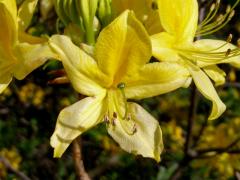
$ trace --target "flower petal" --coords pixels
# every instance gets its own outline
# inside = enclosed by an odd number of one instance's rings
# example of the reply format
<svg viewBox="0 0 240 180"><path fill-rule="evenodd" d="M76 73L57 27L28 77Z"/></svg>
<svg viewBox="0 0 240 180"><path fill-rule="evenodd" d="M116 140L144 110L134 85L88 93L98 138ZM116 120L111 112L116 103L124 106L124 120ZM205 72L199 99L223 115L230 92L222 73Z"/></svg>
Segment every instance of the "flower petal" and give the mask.
<svg viewBox="0 0 240 180"><path fill-rule="evenodd" d="M174 2L171 0L158 0L158 6L160 17L161 22L164 29L170 34L176 37L176 39L180 42L185 42L183 41L192 42L196 32L198 20L198 5L197 0L174 0Z"/></svg>
<svg viewBox="0 0 240 180"><path fill-rule="evenodd" d="M205 67L203 69L208 76L214 81L216 86L221 85L225 83L225 79L226 73L217 66L216 65L213 65Z"/></svg>
<svg viewBox="0 0 240 180"><path fill-rule="evenodd" d="M17 9L16 0L0 0L0 4L3 4L9 13L12 18L13 21L15 26L15 29L17 29Z"/></svg>
<svg viewBox="0 0 240 180"><path fill-rule="evenodd" d="M18 31L18 39L20 43L24 43L25 42L32 44L38 44L43 43L48 41L48 39L40 37L30 35L24 32L20 31L19 33Z"/></svg>
<svg viewBox="0 0 240 180"><path fill-rule="evenodd" d="M136 125L137 130L135 134L131 135L127 134L123 128L121 124L120 125L120 121L127 121L125 120L117 120L116 122L116 126L110 126L108 129L109 134L112 136L115 141L117 141L121 148L128 152L142 155L143 157L147 157L154 158L158 163L160 160L160 155L163 149L162 132L159 125L158 121L154 119L151 115L140 106L134 103L129 103L128 105L129 111L131 114L132 119ZM127 125L124 128L133 128L131 127L127 127L127 126L132 124L127 122L123 125Z"/></svg>
<svg viewBox="0 0 240 180"><path fill-rule="evenodd" d="M211 50L218 49L210 52L223 52L223 53L228 51L228 49L230 49L232 50L237 48L238 47L230 43L225 42L227 41L209 39L202 39L200 40L199 40L194 43L194 47L198 50L208 52ZM224 56L224 59L220 61L216 62L215 58L214 60L214 57L212 61L204 62L199 60L198 63L199 66L202 67L211 65L224 63L228 63L238 68L240 68L240 54L239 56L235 56L230 58L225 58ZM220 47L222 48L219 48Z"/></svg>
<svg viewBox="0 0 240 180"><path fill-rule="evenodd" d="M130 11L125 11L101 32L98 38L95 49L95 56L98 62L98 64L101 70L110 77L116 82L120 80L123 76L134 73L139 67L143 65L150 60L151 54L151 44L148 35L146 31L142 25L134 16Z"/></svg>
<svg viewBox="0 0 240 180"><path fill-rule="evenodd" d="M177 52L175 50L174 52L173 46L175 42L175 41L174 37L165 32L157 34L151 36L152 49L152 53L154 57L158 59L159 61L163 61L174 62L178 61L179 57Z"/></svg>
<svg viewBox="0 0 240 180"><path fill-rule="evenodd" d="M222 102L217 93L210 80L206 74L199 68L197 66L191 67L193 66L189 66L189 70L191 74L196 86L203 96L209 100L212 101L212 110L210 115L208 119L211 120L217 119L225 110L226 108L225 104Z"/></svg>
<svg viewBox="0 0 240 180"><path fill-rule="evenodd" d="M136 15L136 16L141 22L144 18L144 17L148 12L148 2L145 0L140 0L142 1L136 0L112 0L112 6L114 15L117 16L123 12L128 9L131 10L133 10Z"/></svg>
<svg viewBox="0 0 240 180"><path fill-rule="evenodd" d="M51 51L51 50L47 43L43 44L29 45L31 44L25 43L20 43L16 46L15 47L15 54L17 57L19 61L18 62L14 67L13 72L14 76L18 79L21 80L34 70L45 63L48 59L53 58L57 58L57 55Z"/></svg>
<svg viewBox="0 0 240 180"><path fill-rule="evenodd" d="M140 0L142 1L136 0L112 0L112 7L114 16L116 17L123 12L128 9L129 10L133 10L136 15L136 16L144 25L149 34L153 34L161 32L163 30L160 22L160 18L157 10L154 10L152 7L152 0Z"/></svg>
<svg viewBox="0 0 240 180"><path fill-rule="evenodd" d="M58 118L55 130L52 136L50 141L51 145L54 149L54 157L61 157L62 155L73 140L78 136L87 130L96 125L101 121L103 112L103 108L102 99L104 98L104 94L99 97L95 98L96 97L90 97L83 99L72 105L62 110L59 115Z"/></svg>
<svg viewBox="0 0 240 180"><path fill-rule="evenodd" d="M79 93L89 96L93 96L99 94L102 90L103 92L103 87L107 86L109 82L109 80L107 76L103 74L99 68L98 69L98 64L96 62L92 57L88 55L82 50L79 47L75 46L67 36L55 35L50 38L50 47L61 57L59 57L62 61L65 69L68 75L68 76L74 87Z"/></svg>
<svg viewBox="0 0 240 180"><path fill-rule="evenodd" d="M147 64L142 68L140 70L139 74L128 79L123 82L126 82L126 86L125 91L127 98L134 99L140 99L154 96L169 92L177 89L184 86L188 83L188 79L190 78L188 70L186 69L182 66L175 63L162 62L160 63L156 62L158 63L153 63Z"/></svg>
<svg viewBox="0 0 240 180"><path fill-rule="evenodd" d="M4 83L5 84L0 83L0 94L6 89L12 80L12 78L10 78L8 82Z"/></svg>
<svg viewBox="0 0 240 180"><path fill-rule="evenodd" d="M25 31L30 24L35 10L35 8L38 2L38 0L25 0L20 7L18 11L18 20L19 30L21 31Z"/></svg>
<svg viewBox="0 0 240 180"><path fill-rule="evenodd" d="M4 1L0 1L0 20L1 18L0 25L0 52L6 54L6 56L12 56L12 49L11 51L12 46L14 46L17 40L17 28L14 21L14 18L11 13L7 8L5 5L8 4ZM9 0L10 3L11 0ZM5 4L3 3L5 2Z"/></svg>

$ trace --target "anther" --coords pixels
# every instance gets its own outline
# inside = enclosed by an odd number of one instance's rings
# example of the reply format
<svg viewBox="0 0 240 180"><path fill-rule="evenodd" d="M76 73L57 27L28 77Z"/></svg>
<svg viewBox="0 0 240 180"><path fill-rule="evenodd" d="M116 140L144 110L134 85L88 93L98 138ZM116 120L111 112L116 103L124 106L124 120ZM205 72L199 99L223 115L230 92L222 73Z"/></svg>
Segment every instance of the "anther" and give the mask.
<svg viewBox="0 0 240 180"><path fill-rule="evenodd" d="M228 57L231 53L231 49L228 49L226 52L225 56Z"/></svg>
<svg viewBox="0 0 240 180"><path fill-rule="evenodd" d="M117 119L117 113L115 112L113 112L113 118Z"/></svg>
<svg viewBox="0 0 240 180"><path fill-rule="evenodd" d="M229 4L226 9L226 13L230 13L231 9L231 6Z"/></svg>
<svg viewBox="0 0 240 180"><path fill-rule="evenodd" d="M106 114L104 117L104 122L107 124L111 123L110 122L109 118Z"/></svg>
<svg viewBox="0 0 240 180"><path fill-rule="evenodd" d="M111 124L113 125L111 126L116 126L116 118L112 118Z"/></svg>
<svg viewBox="0 0 240 180"><path fill-rule="evenodd" d="M125 87L125 83L119 83L117 86L117 88L122 89L126 88Z"/></svg>
<svg viewBox="0 0 240 180"><path fill-rule="evenodd" d="M240 38L239 40L238 38L237 43L238 48L240 48Z"/></svg>
<svg viewBox="0 0 240 180"><path fill-rule="evenodd" d="M126 119L128 120L126 121L129 121L131 120L131 114L129 112Z"/></svg>
<svg viewBox="0 0 240 180"><path fill-rule="evenodd" d="M233 36L234 35L230 34L229 35L227 39L227 42L230 43L231 43Z"/></svg>
<svg viewBox="0 0 240 180"><path fill-rule="evenodd" d="M158 6L156 2L152 2L152 8L153 10L157 10L158 8Z"/></svg>
<svg viewBox="0 0 240 180"><path fill-rule="evenodd" d="M220 22L224 19L224 15L220 14L217 18L218 19L215 21Z"/></svg>
<svg viewBox="0 0 240 180"><path fill-rule="evenodd" d="M234 9L230 14L228 19L230 20L235 14L235 13Z"/></svg>
<svg viewBox="0 0 240 180"><path fill-rule="evenodd" d="M216 8L216 4L215 3L211 5L210 11L212 11Z"/></svg>
<svg viewBox="0 0 240 180"><path fill-rule="evenodd" d="M137 131L137 127L135 123L133 127L133 132L131 133L135 134Z"/></svg>

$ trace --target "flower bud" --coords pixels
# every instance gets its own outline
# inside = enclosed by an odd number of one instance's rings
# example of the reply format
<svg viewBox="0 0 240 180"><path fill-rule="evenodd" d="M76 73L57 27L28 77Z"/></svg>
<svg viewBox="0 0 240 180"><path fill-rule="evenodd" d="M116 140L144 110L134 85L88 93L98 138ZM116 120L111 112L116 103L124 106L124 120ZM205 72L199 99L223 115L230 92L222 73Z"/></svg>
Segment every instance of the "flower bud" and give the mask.
<svg viewBox="0 0 240 180"><path fill-rule="evenodd" d="M98 16L102 26L103 27L107 26L110 22L112 18L112 10L111 6L112 0L101 0L99 1Z"/></svg>

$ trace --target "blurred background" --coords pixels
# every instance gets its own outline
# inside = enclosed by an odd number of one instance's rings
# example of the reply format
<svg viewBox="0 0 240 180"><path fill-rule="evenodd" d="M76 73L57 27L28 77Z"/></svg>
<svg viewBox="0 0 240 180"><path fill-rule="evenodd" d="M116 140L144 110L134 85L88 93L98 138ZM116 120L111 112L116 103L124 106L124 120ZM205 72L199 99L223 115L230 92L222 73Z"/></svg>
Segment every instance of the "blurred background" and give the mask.
<svg viewBox="0 0 240 180"><path fill-rule="evenodd" d="M168 94L138 102L159 120L162 129L165 148L161 156L162 160L159 164L153 160L129 154L120 149L107 133L105 123L85 133L81 136L83 159L86 170L93 179L108 180L128 179L133 180L166 180L170 179L213 180L228 180L240 179L240 71L225 64L220 66L227 74L225 85L217 87L218 93L227 107L226 111L218 120L207 122L211 104L197 92L192 96L195 88L181 89ZM60 110L78 100L78 95L69 84L63 85L49 83L55 76L54 71L62 68L61 64L55 61L51 61L39 68L22 81L14 80L9 87L0 96L0 156L7 160L14 169L23 173L32 179L41 180L72 180L77 179L73 161L71 147L67 150L61 159L53 159L53 150L49 144L49 140L54 130L57 117ZM56 25L57 16L49 0L42 0L39 4L28 32L34 35L46 34L50 35L56 33ZM234 17L226 27L210 37L226 40L230 32L234 35L233 42L237 42L240 32L240 6L238 6ZM0 180L20 179L19 177L0 162ZM186 154L186 140L189 135L189 116L194 116L194 122L191 127L190 140L190 151ZM233 4L236 0L222 0L220 11L224 12L228 4ZM208 10L212 1L208 0L202 6ZM195 98L195 109L191 103L191 98Z"/></svg>

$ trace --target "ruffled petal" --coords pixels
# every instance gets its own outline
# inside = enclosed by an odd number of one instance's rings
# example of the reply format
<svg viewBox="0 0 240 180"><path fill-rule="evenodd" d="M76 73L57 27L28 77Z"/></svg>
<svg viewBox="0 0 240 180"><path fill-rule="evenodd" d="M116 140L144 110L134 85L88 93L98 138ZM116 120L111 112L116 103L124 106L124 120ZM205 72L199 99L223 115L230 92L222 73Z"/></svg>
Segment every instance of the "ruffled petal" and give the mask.
<svg viewBox="0 0 240 180"><path fill-rule="evenodd" d="M50 38L50 46L53 50L55 52L58 54L60 59L63 63L65 69L69 78L72 83L74 88L80 93L89 96L93 96L98 94L105 89L102 88L106 86L109 84L109 78L101 72L96 62L92 57L88 55L82 50L79 47L75 46L67 36L55 35Z"/></svg>
<svg viewBox="0 0 240 180"><path fill-rule="evenodd" d="M181 87L187 86L190 75L187 69L186 69L182 66L176 63L160 62L162 63L153 63L147 64L142 68L140 69L139 74L123 81L126 82L126 86L125 90L127 98L132 99L139 99L146 98L158 95L169 92Z"/></svg>
<svg viewBox="0 0 240 180"><path fill-rule="evenodd" d="M221 85L225 83L225 79L226 73L217 66L215 65L211 65L213 66L208 66L203 68L203 69L208 76L214 81L216 86L217 86Z"/></svg>
<svg viewBox="0 0 240 180"><path fill-rule="evenodd" d="M156 34L151 36L152 49L152 53L154 57L161 61L175 62L179 60L178 52L174 51L173 46L175 42L175 41L174 37L165 32L162 33Z"/></svg>
<svg viewBox="0 0 240 180"><path fill-rule="evenodd" d="M18 11L18 22L19 30L21 31L25 31L30 24L35 10L35 8L38 2L38 0L25 0L20 7Z"/></svg>
<svg viewBox="0 0 240 180"><path fill-rule="evenodd" d="M16 55L18 59L18 62L15 66L14 64L13 72L14 76L18 79L20 80L24 79L27 75L37 68L45 63L48 59L55 58L55 59L58 57L50 48L47 43L43 44L33 45L31 45L27 43L20 43L16 46L15 47L15 55Z"/></svg>
<svg viewBox="0 0 240 180"><path fill-rule="evenodd" d="M74 139L87 130L96 125L102 120L103 116L103 105L102 100L104 96L103 97L104 93L101 97L89 97L82 100L62 110L59 115L57 121L56 127L50 141L51 145L54 149L54 157L61 157L64 152Z"/></svg>
<svg viewBox="0 0 240 180"><path fill-rule="evenodd" d="M210 58L208 61L204 61L198 60L198 65L201 67L217 64L226 63L228 63L238 68L240 68L240 55L232 57L226 58L228 57L224 57L224 53L228 51L229 49L233 50L237 48L238 47L230 43L225 42L227 41L208 39L201 39L203 40L199 40L194 43L194 48L200 51L212 53L215 52L222 52L223 54L223 58L220 60L216 61L215 57L213 55L212 61ZM222 48L219 48L220 47Z"/></svg>
<svg viewBox="0 0 240 180"><path fill-rule="evenodd" d="M102 71L106 74L113 79L114 82L119 82L124 75L128 75L134 73L139 67L143 65L150 60L151 54L151 44L148 35L146 31L142 25L134 16L130 11L125 11L101 32L98 38L95 48L95 56L99 66Z"/></svg>
<svg viewBox="0 0 240 180"><path fill-rule="evenodd" d="M114 126L109 126L108 131L109 133L113 138L121 147L121 148L130 153L142 155L143 157L147 157L155 159L158 163L160 160L160 155L163 149L162 132L160 127L158 121L154 119L151 115L140 106L134 103L129 103L128 105L129 111L131 115L132 121L135 123L136 131L137 132L132 135L126 134L126 130L122 129L125 128L132 129L132 123L124 122L124 124L121 124L120 121L127 121L125 120L119 120L121 119L116 120L116 125Z"/></svg>
<svg viewBox="0 0 240 180"><path fill-rule="evenodd" d="M174 0L174 2L171 0L158 0L158 6L160 17L161 22L163 27L167 32L175 37L178 41L179 42L192 42L196 32L198 20L198 5L197 0Z"/></svg>
<svg viewBox="0 0 240 180"><path fill-rule="evenodd" d="M198 89L204 97L211 101L212 101L212 110L210 115L208 119L211 120L217 119L225 110L226 108L225 104L222 102L217 93L215 89L212 84L212 83L208 77L201 69L196 66L192 67L193 66L189 66L189 70L195 83Z"/></svg>

